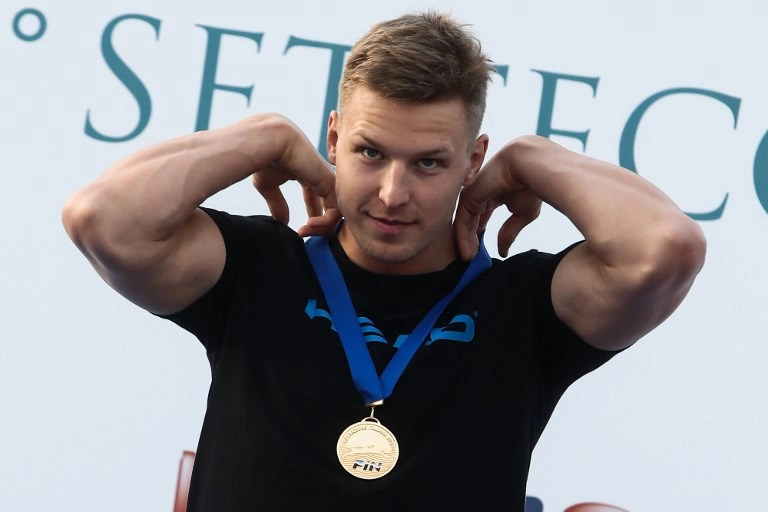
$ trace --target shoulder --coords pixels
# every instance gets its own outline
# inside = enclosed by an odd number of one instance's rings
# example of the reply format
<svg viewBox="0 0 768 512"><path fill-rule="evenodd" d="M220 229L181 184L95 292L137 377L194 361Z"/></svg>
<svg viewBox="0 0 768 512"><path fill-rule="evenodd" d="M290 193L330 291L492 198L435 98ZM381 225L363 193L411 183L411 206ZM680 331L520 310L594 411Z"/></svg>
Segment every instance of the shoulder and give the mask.
<svg viewBox="0 0 768 512"><path fill-rule="evenodd" d="M300 239L299 235L292 229L288 226L267 215L240 215L227 212L206 207L200 207L202 211L209 215L225 236L230 235L236 236L246 234L262 234L268 236Z"/></svg>
<svg viewBox="0 0 768 512"><path fill-rule="evenodd" d="M505 277L520 282L551 284L552 277L563 258L575 247L582 242L577 242L556 253L545 252L535 249L530 249L513 255L503 260L495 259L489 273L497 279Z"/></svg>
<svg viewBox="0 0 768 512"><path fill-rule="evenodd" d="M477 300L498 312L500 321L514 317L518 322L525 318L527 322L543 322L549 324L558 324L559 320L554 310L552 298L552 288L554 275L562 259L579 243L575 243L556 253L545 252L535 249L525 250L502 260L494 258L491 268L470 285L472 296Z"/></svg>
<svg viewBox="0 0 768 512"><path fill-rule="evenodd" d="M303 268L309 265L304 246L304 239L290 227L266 215L239 215L208 208L202 208L216 223L224 240L226 253L224 269L218 285L224 285L224 289L235 287L240 279L254 279L262 283L268 278L294 274L298 268Z"/></svg>
<svg viewBox="0 0 768 512"><path fill-rule="evenodd" d="M278 257L282 251L290 247L297 249L303 248L303 239L293 229L269 216L265 215L239 215L204 207L200 208L211 217L221 233L225 243L228 261L240 252L266 254L275 253Z"/></svg>

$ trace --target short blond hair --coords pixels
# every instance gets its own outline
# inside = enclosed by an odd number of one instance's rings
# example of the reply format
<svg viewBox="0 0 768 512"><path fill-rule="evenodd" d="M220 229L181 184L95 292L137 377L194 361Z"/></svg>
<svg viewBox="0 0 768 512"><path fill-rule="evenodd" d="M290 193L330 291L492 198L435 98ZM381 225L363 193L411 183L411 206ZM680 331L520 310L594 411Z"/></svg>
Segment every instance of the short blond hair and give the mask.
<svg viewBox="0 0 768 512"><path fill-rule="evenodd" d="M471 140L478 136L485 111L487 90L493 68L491 61L482 49L479 40L469 32L466 25L459 24L449 15L432 11L417 14L410 14L376 24L354 45L347 59L339 88L340 111L355 88L361 85L388 99L405 102L426 102L460 97L465 107L468 133Z"/></svg>

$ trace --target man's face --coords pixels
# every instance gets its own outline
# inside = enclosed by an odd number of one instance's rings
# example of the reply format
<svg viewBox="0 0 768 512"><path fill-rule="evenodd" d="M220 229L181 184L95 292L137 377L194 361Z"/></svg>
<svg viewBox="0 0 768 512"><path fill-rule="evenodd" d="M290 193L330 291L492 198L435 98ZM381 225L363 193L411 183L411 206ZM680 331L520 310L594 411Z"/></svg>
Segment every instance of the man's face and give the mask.
<svg viewBox="0 0 768 512"><path fill-rule="evenodd" d="M339 209L346 220L338 238L352 262L373 271L394 274L424 273L441 269L448 265L457 255L452 232L452 221L458 195L462 187L471 183L482 163L487 147L487 136L481 136L468 148L467 124L464 107L460 99L443 100L422 104L402 103L396 104L381 97L367 88L359 87L345 100L341 113L332 113L329 123L328 138L328 159L336 165L336 191Z"/></svg>

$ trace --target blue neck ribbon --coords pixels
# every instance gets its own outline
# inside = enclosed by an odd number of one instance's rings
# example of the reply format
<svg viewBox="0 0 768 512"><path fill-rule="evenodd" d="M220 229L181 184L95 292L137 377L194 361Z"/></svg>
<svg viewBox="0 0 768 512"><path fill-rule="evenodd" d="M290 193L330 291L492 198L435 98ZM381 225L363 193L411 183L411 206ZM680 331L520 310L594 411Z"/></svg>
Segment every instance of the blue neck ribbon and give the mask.
<svg viewBox="0 0 768 512"><path fill-rule="evenodd" d="M359 322L341 271L331 252L327 237L315 236L309 238L305 244L305 249L319 281L347 357L354 383L367 406L377 405L390 396L396 383L417 350L421 346L440 315L445 308L465 286L491 266L491 259L481 239L479 250L452 291L435 304L401 345L379 377L367 348Z"/></svg>

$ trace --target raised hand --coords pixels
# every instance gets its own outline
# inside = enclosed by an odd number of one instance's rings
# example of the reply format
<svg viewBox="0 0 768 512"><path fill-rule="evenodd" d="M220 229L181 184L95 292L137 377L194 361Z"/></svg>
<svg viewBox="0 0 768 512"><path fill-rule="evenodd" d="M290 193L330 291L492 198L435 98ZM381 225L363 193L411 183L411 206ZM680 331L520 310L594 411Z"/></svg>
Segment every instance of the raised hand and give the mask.
<svg viewBox="0 0 768 512"><path fill-rule="evenodd" d="M473 183L463 189L460 195L454 222L454 228L457 244L461 257L466 260L471 259L478 250L480 235L485 231L487 224L495 209L504 204L510 214L499 229L497 242L499 254L504 257L508 254L508 250L523 228L535 220L540 215L542 200L515 176L515 170L506 155L506 147L490 159L481 170Z"/></svg>
<svg viewBox="0 0 768 512"><path fill-rule="evenodd" d="M290 219L289 206L280 187L289 181L296 181L301 185L308 221L297 230L301 236L324 235L333 231L342 217L337 207L335 193L335 173L332 165L320 156L303 133L287 119L277 120L282 123L278 130L288 130L291 135L285 138L286 142L278 158L271 161L269 165L256 170L251 176L252 184L265 200L273 218L287 224Z"/></svg>
<svg viewBox="0 0 768 512"><path fill-rule="evenodd" d="M289 181L298 181L301 186L308 222L299 228L299 234L303 236L318 235L323 235L333 231L342 217L336 205L335 190L335 177L331 165L327 165L327 172L321 172L317 179L307 182L301 180L293 173L283 168L278 163L274 163L268 167L255 172L252 176L252 184L265 200L272 217L281 222L287 224L290 219L289 206L281 189L282 185Z"/></svg>

